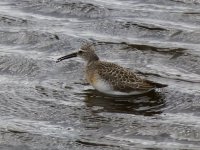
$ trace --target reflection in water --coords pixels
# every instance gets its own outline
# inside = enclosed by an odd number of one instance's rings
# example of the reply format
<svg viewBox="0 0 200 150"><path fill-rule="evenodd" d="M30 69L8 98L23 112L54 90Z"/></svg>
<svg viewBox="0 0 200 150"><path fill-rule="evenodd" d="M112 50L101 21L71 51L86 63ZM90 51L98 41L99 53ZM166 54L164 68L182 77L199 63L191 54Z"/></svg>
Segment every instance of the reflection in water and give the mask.
<svg viewBox="0 0 200 150"><path fill-rule="evenodd" d="M158 92L153 91L142 95L133 96L129 97L113 97L105 95L102 94L95 90L87 90L85 93L85 102L88 107L101 107L103 108L101 111L116 113L123 113L140 115L151 116L155 114L159 114L162 113L162 108L165 108L164 95Z"/></svg>

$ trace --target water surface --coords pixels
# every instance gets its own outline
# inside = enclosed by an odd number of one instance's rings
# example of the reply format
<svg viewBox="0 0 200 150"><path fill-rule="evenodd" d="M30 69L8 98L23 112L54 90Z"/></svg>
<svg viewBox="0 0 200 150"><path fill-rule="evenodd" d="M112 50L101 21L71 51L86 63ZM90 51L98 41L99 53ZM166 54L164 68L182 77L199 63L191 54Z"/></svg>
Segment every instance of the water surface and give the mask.
<svg viewBox="0 0 200 150"><path fill-rule="evenodd" d="M200 150L200 45L200 1L196 0L99 0L55 0L1 0L0 5L0 140L0 149L9 150L13 149L28 150L56 149L61 150L69 149L86 150L103 150L153 149L157 150L168 149L185 149ZM169 85L167 88L143 95L123 98L111 97L99 93L90 86L84 84L84 63L79 59L73 59L59 63L54 63L57 58L73 51L86 41L94 43L97 53L101 59L113 62L136 71L148 79Z"/></svg>

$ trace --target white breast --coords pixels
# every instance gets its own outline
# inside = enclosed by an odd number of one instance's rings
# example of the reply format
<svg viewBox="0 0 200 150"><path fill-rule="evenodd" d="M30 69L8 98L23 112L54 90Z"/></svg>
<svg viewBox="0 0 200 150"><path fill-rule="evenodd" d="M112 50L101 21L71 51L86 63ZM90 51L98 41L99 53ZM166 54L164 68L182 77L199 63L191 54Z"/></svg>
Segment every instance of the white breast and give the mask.
<svg viewBox="0 0 200 150"><path fill-rule="evenodd" d="M96 84L93 84L93 87L99 91L103 93L110 94L113 90L111 86L106 82L102 80L98 80L94 83Z"/></svg>
<svg viewBox="0 0 200 150"><path fill-rule="evenodd" d="M127 93L126 92L114 91L112 87L113 86L111 86L106 82L102 80L99 80L94 83L96 84L93 84L93 87L97 90L103 93L105 93L111 95L120 95L118 96L122 95L120 96L136 95L145 93L151 90L153 89L151 89L147 91L135 91Z"/></svg>

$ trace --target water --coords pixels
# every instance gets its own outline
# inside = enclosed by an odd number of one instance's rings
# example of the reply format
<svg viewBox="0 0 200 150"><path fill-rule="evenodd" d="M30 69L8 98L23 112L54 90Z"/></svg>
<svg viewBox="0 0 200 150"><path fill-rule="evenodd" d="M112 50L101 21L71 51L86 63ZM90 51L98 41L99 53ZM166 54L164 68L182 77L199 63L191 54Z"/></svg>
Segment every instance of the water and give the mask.
<svg viewBox="0 0 200 150"><path fill-rule="evenodd" d="M1 0L0 5L0 149L9 150L34 150L53 149L64 150L68 149L85 150L100 150L150 149L154 150L181 149L200 149L200 43L200 0L194 0L90 0L75 0L71 1L59 0ZM84 63L79 59L73 59L59 63L55 63L56 59L78 48L85 41L93 42L97 50L97 54L104 60L110 61L139 72L148 79L169 85L167 88L143 95L124 98L108 97L97 92L90 86L84 84L83 69Z"/></svg>

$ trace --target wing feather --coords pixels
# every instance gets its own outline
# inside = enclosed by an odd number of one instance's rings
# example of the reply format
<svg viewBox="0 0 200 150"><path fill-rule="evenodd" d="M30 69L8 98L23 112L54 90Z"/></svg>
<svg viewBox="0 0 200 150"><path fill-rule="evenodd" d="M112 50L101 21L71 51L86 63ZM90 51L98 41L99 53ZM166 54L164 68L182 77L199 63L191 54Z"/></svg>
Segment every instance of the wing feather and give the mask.
<svg viewBox="0 0 200 150"><path fill-rule="evenodd" d="M105 62L103 63L99 63L98 66L98 74L106 81L113 86L113 89L119 91L124 92L141 91L139 90L143 91L155 88L155 86L146 80L143 79L129 70L117 65L112 63Z"/></svg>

